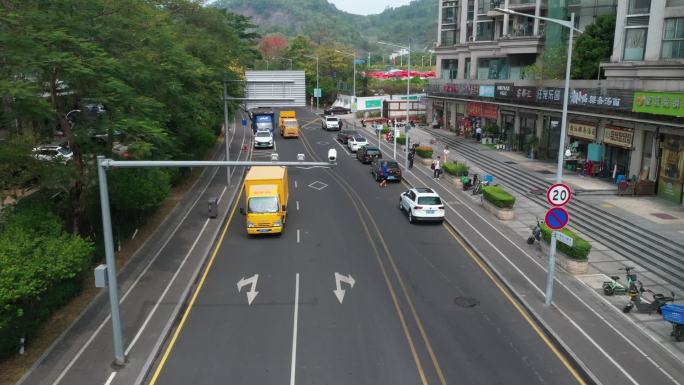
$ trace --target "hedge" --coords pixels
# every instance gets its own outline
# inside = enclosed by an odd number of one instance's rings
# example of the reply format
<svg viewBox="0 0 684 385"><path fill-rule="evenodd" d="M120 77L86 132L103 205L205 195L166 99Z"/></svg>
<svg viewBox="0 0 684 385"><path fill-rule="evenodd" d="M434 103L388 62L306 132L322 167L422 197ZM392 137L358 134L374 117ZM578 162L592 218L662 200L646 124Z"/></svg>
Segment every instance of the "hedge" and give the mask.
<svg viewBox="0 0 684 385"><path fill-rule="evenodd" d="M396 138L397 139L397 143L401 145L405 145L406 143L406 136L403 136L403 135Z"/></svg>
<svg viewBox="0 0 684 385"><path fill-rule="evenodd" d="M381 129L381 133L384 134L386 134L390 132L392 130L388 127L384 127Z"/></svg>
<svg viewBox="0 0 684 385"><path fill-rule="evenodd" d="M419 146L417 147L416 148L416 154L421 157L424 158L432 158L433 152L433 148L429 146Z"/></svg>
<svg viewBox="0 0 684 385"><path fill-rule="evenodd" d="M500 186L483 186L483 197L488 201L494 205L500 208L505 209L512 209L514 206L516 198L505 190Z"/></svg>
<svg viewBox="0 0 684 385"><path fill-rule="evenodd" d="M17 353L20 347L20 338L25 338L26 343L30 343L40 329L41 325L50 317L53 312L81 292L85 275L90 265L93 248L93 243L64 231L62 220L45 205L20 206L9 213L4 227L0 233L0 359L9 357Z"/></svg>
<svg viewBox="0 0 684 385"><path fill-rule="evenodd" d="M465 163L461 163L448 161L443 164L442 169L443 167L444 171L451 175L458 176L468 176L469 167Z"/></svg>
<svg viewBox="0 0 684 385"><path fill-rule="evenodd" d="M573 238L573 246L570 247L563 243L557 241L557 250L562 252L572 259L580 261L586 261L590 252L592 247L590 243L567 228L565 228L560 231L564 234ZM542 222L541 227L542 238L543 238L545 242L550 243L551 239L552 230L546 226L546 224Z"/></svg>

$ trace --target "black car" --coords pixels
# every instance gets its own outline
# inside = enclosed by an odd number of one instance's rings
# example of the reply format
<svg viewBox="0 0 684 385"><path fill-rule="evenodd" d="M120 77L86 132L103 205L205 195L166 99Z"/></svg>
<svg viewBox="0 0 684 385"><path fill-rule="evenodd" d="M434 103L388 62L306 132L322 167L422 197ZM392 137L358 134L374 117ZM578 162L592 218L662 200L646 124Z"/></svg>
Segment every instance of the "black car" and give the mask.
<svg viewBox="0 0 684 385"><path fill-rule="evenodd" d="M382 175L381 171L381 167L383 162L387 162L388 171L388 175L387 180L400 182L402 178L402 172L397 162L392 160L375 159L371 161L371 174L375 179L376 181L380 181Z"/></svg>
<svg viewBox="0 0 684 385"><path fill-rule="evenodd" d="M344 144L345 145L347 145L348 139L359 134L356 130L344 129L338 132L337 136L337 140Z"/></svg>
<svg viewBox="0 0 684 385"><path fill-rule="evenodd" d="M334 106L328 108L324 110L324 114L326 115L347 114L351 113L351 110L347 108L339 106Z"/></svg>
<svg viewBox="0 0 684 385"><path fill-rule="evenodd" d="M382 155L380 149L377 147L367 146L363 146L357 150L356 155L357 159L363 163L370 163L374 159L381 159Z"/></svg>

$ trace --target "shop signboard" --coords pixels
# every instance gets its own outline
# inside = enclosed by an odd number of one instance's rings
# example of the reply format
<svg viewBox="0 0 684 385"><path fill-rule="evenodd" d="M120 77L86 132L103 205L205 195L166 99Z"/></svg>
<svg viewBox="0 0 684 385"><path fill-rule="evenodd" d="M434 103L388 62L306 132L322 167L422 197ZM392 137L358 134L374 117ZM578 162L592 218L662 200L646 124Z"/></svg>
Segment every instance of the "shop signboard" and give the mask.
<svg viewBox="0 0 684 385"><path fill-rule="evenodd" d="M495 86L494 98L505 99L510 99L512 98L513 88L513 84L511 83L496 83Z"/></svg>
<svg viewBox="0 0 684 385"><path fill-rule="evenodd" d="M537 87L519 86L514 86L512 89L512 99L520 101L526 101L533 102L536 100L537 92Z"/></svg>
<svg viewBox="0 0 684 385"><path fill-rule="evenodd" d="M365 109L371 109L382 108L382 100L380 99L372 99L370 100L365 100Z"/></svg>
<svg viewBox="0 0 684 385"><path fill-rule="evenodd" d="M492 104L471 102L467 106L467 111L469 116L483 117L489 119L498 119L498 106Z"/></svg>
<svg viewBox="0 0 684 385"><path fill-rule="evenodd" d="M586 139L592 141L594 141L596 137L596 126L591 124L570 121L568 125L568 135L577 138Z"/></svg>
<svg viewBox="0 0 684 385"><path fill-rule="evenodd" d="M634 93L632 109L633 112L640 112L659 115L663 115L679 117L684 117L684 93L670 92L651 92L637 91Z"/></svg>
<svg viewBox="0 0 684 385"><path fill-rule="evenodd" d="M443 84L434 92L442 94L452 95L469 96L479 96L479 90L480 86L473 84L463 84L449 83L447 84Z"/></svg>
<svg viewBox="0 0 684 385"><path fill-rule="evenodd" d="M563 94L563 88L542 87L537 89L537 95L536 100L540 103L561 103L563 99L562 100Z"/></svg>
<svg viewBox="0 0 684 385"><path fill-rule="evenodd" d="M616 146L618 147L631 148L632 144L634 131L631 129L613 126L607 126L604 128L604 132L603 143L606 144Z"/></svg>
<svg viewBox="0 0 684 385"><path fill-rule="evenodd" d="M622 97L602 95L598 89L571 89L569 93L569 105L575 105L602 108L620 108L623 102Z"/></svg>
<svg viewBox="0 0 684 385"><path fill-rule="evenodd" d="M681 203L682 199L682 193L684 182L684 138L677 136L672 136L668 135L662 145L662 152L660 168L660 174L658 180L658 195L676 203Z"/></svg>
<svg viewBox="0 0 684 385"><path fill-rule="evenodd" d="M480 85L479 90L479 92L478 96L483 97L488 97L493 98L495 95L495 86L493 85Z"/></svg>

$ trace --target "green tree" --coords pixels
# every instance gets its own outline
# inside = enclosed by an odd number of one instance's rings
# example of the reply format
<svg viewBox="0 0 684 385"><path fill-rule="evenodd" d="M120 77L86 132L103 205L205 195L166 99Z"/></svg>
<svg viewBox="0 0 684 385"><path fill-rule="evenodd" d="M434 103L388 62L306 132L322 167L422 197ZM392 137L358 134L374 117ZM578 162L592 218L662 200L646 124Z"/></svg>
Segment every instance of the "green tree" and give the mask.
<svg viewBox="0 0 684 385"><path fill-rule="evenodd" d="M587 26L584 32L576 39L573 50L572 65L571 76L575 79L596 79L599 71L598 67L600 62L609 60L612 53L616 18L615 15L601 15L591 25Z"/></svg>

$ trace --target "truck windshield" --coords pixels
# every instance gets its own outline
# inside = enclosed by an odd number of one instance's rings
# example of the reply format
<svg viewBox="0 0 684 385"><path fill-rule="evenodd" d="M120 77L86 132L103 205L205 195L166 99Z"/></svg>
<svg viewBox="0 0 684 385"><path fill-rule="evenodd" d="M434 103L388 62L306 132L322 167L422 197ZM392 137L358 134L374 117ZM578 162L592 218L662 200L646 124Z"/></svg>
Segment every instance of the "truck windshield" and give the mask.
<svg viewBox="0 0 684 385"><path fill-rule="evenodd" d="M284 123L284 126L288 128L296 127L298 126L298 122L296 121L287 121L287 119Z"/></svg>
<svg viewBox="0 0 684 385"><path fill-rule="evenodd" d="M279 209L278 201L277 197L254 197L249 199L248 211L252 213L277 213Z"/></svg>

